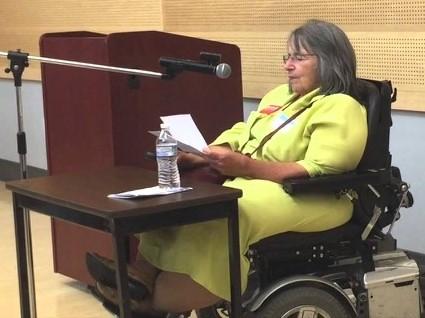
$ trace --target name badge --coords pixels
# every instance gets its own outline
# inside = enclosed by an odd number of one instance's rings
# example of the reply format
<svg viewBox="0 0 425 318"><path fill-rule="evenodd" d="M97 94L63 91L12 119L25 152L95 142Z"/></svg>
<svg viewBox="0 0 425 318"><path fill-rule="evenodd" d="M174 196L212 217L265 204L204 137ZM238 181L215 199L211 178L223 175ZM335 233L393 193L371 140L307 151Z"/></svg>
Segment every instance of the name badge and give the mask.
<svg viewBox="0 0 425 318"><path fill-rule="evenodd" d="M289 117L286 115L282 113L274 119L272 123L273 129L276 129L286 121L287 121ZM295 123L295 119L280 129L277 133L282 133L287 131L292 128Z"/></svg>

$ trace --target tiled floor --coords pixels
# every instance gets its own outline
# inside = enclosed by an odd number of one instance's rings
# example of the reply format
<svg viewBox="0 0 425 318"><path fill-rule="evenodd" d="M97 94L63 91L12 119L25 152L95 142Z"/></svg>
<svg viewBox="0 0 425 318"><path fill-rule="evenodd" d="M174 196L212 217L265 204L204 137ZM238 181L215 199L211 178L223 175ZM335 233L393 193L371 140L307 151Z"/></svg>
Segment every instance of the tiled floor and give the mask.
<svg viewBox="0 0 425 318"><path fill-rule="evenodd" d="M49 217L36 213L30 213L33 245L33 253L37 307L37 318L108 318L112 317L88 291L85 286L60 274L55 274L53 270L50 221ZM0 182L0 317L16 318L20 317L15 244L13 217L10 192L4 188L4 183Z"/></svg>

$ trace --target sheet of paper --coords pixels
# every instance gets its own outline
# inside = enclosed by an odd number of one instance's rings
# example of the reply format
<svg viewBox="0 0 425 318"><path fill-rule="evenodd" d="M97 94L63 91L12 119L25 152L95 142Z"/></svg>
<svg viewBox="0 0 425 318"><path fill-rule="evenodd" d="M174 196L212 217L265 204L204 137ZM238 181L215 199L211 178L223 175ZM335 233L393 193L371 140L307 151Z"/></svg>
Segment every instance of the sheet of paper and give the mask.
<svg viewBox="0 0 425 318"><path fill-rule="evenodd" d="M194 152L193 149L197 150L198 152L202 152L202 149L208 146L206 142L192 118L191 114L182 114L180 115L166 116L160 117L163 123L167 124L170 128L171 133L176 140L181 144L181 150L185 151Z"/></svg>
<svg viewBox="0 0 425 318"><path fill-rule="evenodd" d="M156 186L152 187L133 190L131 191L123 192L115 194L110 194L107 196L108 198L123 199L132 199L142 197L165 195L181 192L187 191L192 189L191 187L187 187L171 188L170 189L164 188L159 188L159 186Z"/></svg>

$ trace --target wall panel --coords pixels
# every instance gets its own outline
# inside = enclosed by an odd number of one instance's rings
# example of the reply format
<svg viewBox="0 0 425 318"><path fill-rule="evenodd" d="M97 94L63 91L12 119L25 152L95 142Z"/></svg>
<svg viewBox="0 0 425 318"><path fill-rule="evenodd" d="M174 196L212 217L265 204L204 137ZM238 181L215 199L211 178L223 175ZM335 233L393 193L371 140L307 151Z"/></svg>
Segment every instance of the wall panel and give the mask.
<svg viewBox="0 0 425 318"><path fill-rule="evenodd" d="M423 102L425 95L425 32L417 32L403 33L382 32L374 34L363 32L347 32L357 53L358 67L358 77L381 79L390 79L399 90L398 101L394 104L394 108L408 110L425 110ZM183 32L187 35L214 39L214 40L236 44L240 47L242 55L242 62L244 93L244 97L260 97L267 91L279 84L287 81L282 66L282 56L285 51L288 32L199 32L193 33Z"/></svg>
<svg viewBox="0 0 425 318"><path fill-rule="evenodd" d="M295 0L291 1L275 0L248 1L242 0L219 0L213 1L189 0L89 0L84 2L71 0L58 1L48 0L18 0L5 2L0 9L0 51L19 48L38 56L38 38L42 33L78 30L85 30L103 33L148 30L160 30L236 44L241 47L244 85L244 96L249 97L260 97L269 89L286 80L282 68L281 57L285 49L286 38L290 30L306 20L314 17L331 21L340 25L348 34L356 50L358 58L359 76L380 79L391 79L399 91L399 100L395 108L425 111L425 105L421 105L425 97L425 0ZM39 66L33 64L25 73L26 79L39 79ZM4 59L0 59L0 67L5 66L8 62Z"/></svg>
<svg viewBox="0 0 425 318"><path fill-rule="evenodd" d="M20 48L31 55L39 56L39 37L45 33L68 31L89 31L103 33L149 30L162 30L161 2L157 0L90 0L86 1L64 0L60 1L50 0L15 0L13 1L3 1L0 10L0 51L14 50ZM24 73L24 79L40 79L40 68L38 62L30 62L30 66ZM4 69L9 63L8 59L0 58L0 69ZM0 72L1 78L10 76Z"/></svg>
<svg viewBox="0 0 425 318"><path fill-rule="evenodd" d="M198 36L204 38L210 38L222 42L236 44L240 47L242 56L242 70L244 97L261 97L265 92L279 84L286 81L282 67L282 56L286 41L287 33L277 32L268 32L266 37L264 32L198 32L194 33L190 32L183 33L190 36Z"/></svg>
<svg viewBox="0 0 425 318"><path fill-rule="evenodd" d="M188 0L163 0L164 24L165 29L171 29L177 31L190 31L197 30L201 31L234 30L256 30L263 29L284 30L285 27L297 25L313 17L328 20L341 25L348 25L355 29L366 28L370 31L370 25L382 30L392 29L398 31L400 26L425 26L425 2L421 0L406 1L402 0L294 0L290 1L278 0L247 1L239 0L232 1L224 0L216 0L212 2Z"/></svg>
<svg viewBox="0 0 425 318"><path fill-rule="evenodd" d="M244 97L260 97L270 88L286 80L282 68L281 57L285 50L288 32L298 25L311 18L324 19L338 24L346 31L352 42L358 57L358 74L363 77L379 79L391 79L399 91L399 98L394 108L425 111L425 107L421 101L425 99L425 1L421 0L404 1L400 0L334 0L308 1L296 0L291 1L275 0L251 1L237 1L217 0L213 3L206 3L202 1L184 0L177 1L163 0L164 30L171 31L233 43L240 46L242 54L244 89Z"/></svg>

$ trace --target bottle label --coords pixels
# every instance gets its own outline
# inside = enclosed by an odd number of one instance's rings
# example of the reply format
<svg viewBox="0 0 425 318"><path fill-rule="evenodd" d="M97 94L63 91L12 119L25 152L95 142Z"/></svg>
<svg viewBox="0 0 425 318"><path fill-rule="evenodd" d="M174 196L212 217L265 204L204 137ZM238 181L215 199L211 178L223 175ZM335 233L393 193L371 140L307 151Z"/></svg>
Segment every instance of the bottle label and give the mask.
<svg viewBox="0 0 425 318"><path fill-rule="evenodd" d="M165 157L176 156L176 146L172 145L174 146L165 146L157 147L156 152L156 156L159 157Z"/></svg>

